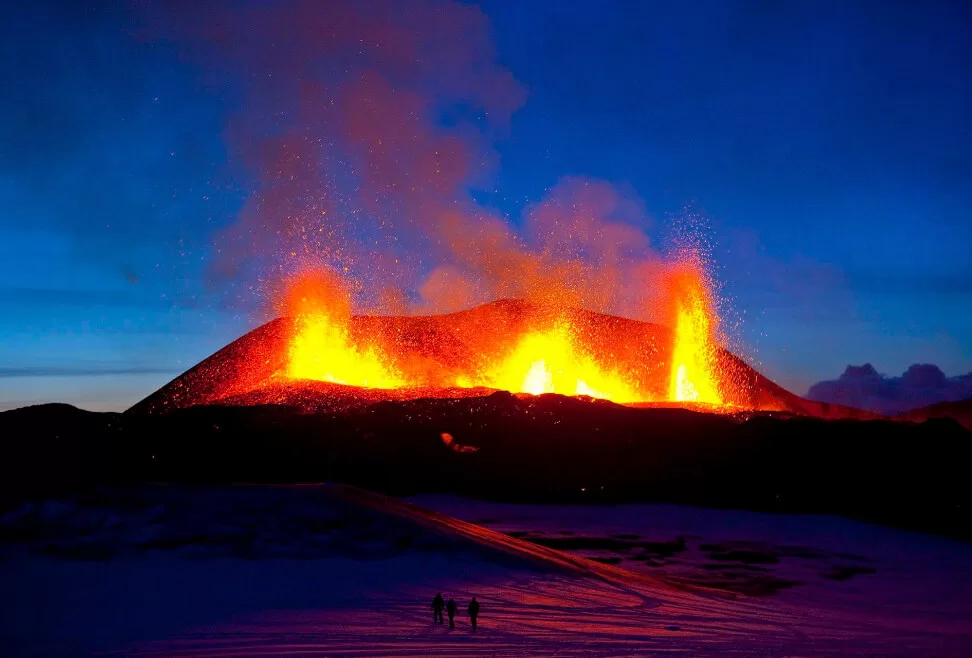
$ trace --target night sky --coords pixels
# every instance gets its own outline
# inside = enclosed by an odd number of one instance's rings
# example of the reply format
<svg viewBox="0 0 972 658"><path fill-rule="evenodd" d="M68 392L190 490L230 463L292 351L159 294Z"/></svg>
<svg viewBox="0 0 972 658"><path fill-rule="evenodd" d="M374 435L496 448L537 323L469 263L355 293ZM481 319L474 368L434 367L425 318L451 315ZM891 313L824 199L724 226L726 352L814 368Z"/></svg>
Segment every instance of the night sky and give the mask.
<svg viewBox="0 0 972 658"><path fill-rule="evenodd" d="M558 2L479 2L487 21L447 26L460 42L491 34L496 66L515 77L503 93L454 92L465 80L422 79L422 96L437 101L436 127L445 133L482 125L469 140L490 163L458 181L465 196L514 225L567 176L609 181L639 208L634 220L656 243L684 216L704 218L730 333L738 350L767 375L801 395L814 381L836 377L847 364L873 363L880 372L897 375L913 363L935 363L950 376L972 370L972 6L964 2ZM240 45L245 54L213 55L203 49L192 10L156 12L150 3L36 3L7 12L0 37L0 209L0 409L43 401L64 401L95 409L123 409L269 316L264 277L249 252L236 263L228 244L241 233L266 178L247 159L239 134L288 135L303 119L255 86L292 63L263 65L262 58L289 51L279 34ZM373 207L342 179L340 156L333 155L329 171L347 191L333 212L354 232ZM329 149L334 138L316 114L299 133ZM359 74L341 60L321 80ZM315 205L304 191L291 200L299 212ZM425 11L438 17L440 2L422 2Z"/></svg>

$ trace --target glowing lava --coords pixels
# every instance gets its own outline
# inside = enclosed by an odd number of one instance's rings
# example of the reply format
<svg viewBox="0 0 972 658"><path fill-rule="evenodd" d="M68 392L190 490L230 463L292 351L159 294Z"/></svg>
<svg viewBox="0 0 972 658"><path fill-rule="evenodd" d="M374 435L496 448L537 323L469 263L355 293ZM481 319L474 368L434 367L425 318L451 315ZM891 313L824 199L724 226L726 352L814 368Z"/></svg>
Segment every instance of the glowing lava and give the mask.
<svg viewBox="0 0 972 658"><path fill-rule="evenodd" d="M569 325L562 322L549 331L537 331L529 333L520 339L511 353L500 363L483 377L482 385L514 392L522 392L537 395L544 393L557 393L567 395L583 395L620 402L642 401L647 399L616 373L608 372L596 363L592 357L579 349L574 340Z"/></svg>
<svg viewBox="0 0 972 658"><path fill-rule="evenodd" d="M353 342L348 328L351 316L349 296L336 277L326 272L315 271L302 274L290 283L284 301L284 311L295 319L295 332L289 343L286 376L292 379L308 379L362 387L392 389L408 385L406 379L388 365L381 350L373 345L358 345Z"/></svg>
<svg viewBox="0 0 972 658"><path fill-rule="evenodd" d="M417 358L411 345L383 342L376 336L362 336L360 327L352 332L350 295L338 276L326 273L303 274L288 284L283 312L294 320L294 332L287 344L286 368L278 374L289 379L320 381L374 389L414 388L430 391L449 387L498 389L516 393L578 395L625 403L660 401L725 406L725 398L720 386L715 331L717 321L703 268L693 261L673 266L666 280L665 298L674 332L669 370L647 368L629 348L618 351L628 356L619 361L610 343L599 342L597 349L583 341L571 313L509 329L510 334L494 336L487 332L473 336L465 348L490 358L453 361L451 365L425 357ZM626 338L617 336L619 348Z"/></svg>
<svg viewBox="0 0 972 658"><path fill-rule="evenodd" d="M724 400L718 384L714 335L714 314L709 294L697 268L692 268L676 275L673 301L676 311L675 334L672 354L669 399L678 402L691 402L722 406Z"/></svg>
<svg viewBox="0 0 972 658"><path fill-rule="evenodd" d="M294 379L308 379L371 388L393 389L405 386L407 382L387 366L379 351L370 346L358 347L352 344L346 327L336 323L326 315L311 315L298 318L298 329L290 344L287 376Z"/></svg>

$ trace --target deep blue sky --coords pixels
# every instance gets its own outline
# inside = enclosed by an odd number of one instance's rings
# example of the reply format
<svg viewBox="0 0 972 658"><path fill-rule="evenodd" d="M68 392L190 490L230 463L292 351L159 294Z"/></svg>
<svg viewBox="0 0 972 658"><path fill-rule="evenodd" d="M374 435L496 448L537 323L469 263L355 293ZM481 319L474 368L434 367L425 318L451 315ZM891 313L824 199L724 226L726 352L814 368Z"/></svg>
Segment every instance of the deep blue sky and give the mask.
<svg viewBox="0 0 972 658"><path fill-rule="evenodd" d="M498 58L527 89L527 101L513 116L507 135L495 144L500 165L474 196L515 220L524 204L537 200L565 174L607 179L641 196L655 234L687 207L706 216L730 315L743 321L733 332L738 346L770 376L800 394L815 380L834 377L849 363L873 362L880 371L897 375L913 362L936 363L949 375L972 370L972 12L967 3L826 2L479 2L492 24ZM38 3L33 9L17 10L0 26L0 310L0 408L54 399L92 408L123 408L264 319L258 302L248 303L249 283L220 284L207 275L218 230L232 225L254 183L228 160L223 131L244 95L238 88L214 85L202 63L183 56L168 42L145 37L136 12L118 3L82 8L73 3Z"/></svg>

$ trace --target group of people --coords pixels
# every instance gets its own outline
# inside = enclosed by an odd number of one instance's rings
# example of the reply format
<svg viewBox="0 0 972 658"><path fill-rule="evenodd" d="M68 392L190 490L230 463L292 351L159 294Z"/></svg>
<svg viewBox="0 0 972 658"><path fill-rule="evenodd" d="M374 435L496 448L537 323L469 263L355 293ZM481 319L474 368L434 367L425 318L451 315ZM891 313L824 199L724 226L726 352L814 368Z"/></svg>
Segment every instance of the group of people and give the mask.
<svg viewBox="0 0 972 658"><path fill-rule="evenodd" d="M458 607L453 598L446 603L440 591L434 598L431 606L433 613L433 622L440 624L444 623L443 614L443 609L447 613L451 629L456 627L454 621ZM467 608L467 613L469 617L472 628L475 631L477 627L477 620L481 606L474 595Z"/></svg>

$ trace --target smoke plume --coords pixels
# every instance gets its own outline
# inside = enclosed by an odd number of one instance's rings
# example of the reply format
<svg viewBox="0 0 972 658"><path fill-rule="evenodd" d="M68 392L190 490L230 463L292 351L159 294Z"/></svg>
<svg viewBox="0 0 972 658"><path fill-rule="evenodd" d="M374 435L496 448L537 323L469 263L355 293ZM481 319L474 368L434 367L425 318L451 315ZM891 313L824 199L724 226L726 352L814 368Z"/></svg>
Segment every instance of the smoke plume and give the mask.
<svg viewBox="0 0 972 658"><path fill-rule="evenodd" d="M637 200L606 183L574 178L562 179L545 200L527 209L518 227L475 203L469 190L488 181L498 163L493 146L509 132L512 114L527 100L526 90L498 60L487 18L477 7L443 0L402 3L390 0L364 2L293 0L283 2L200 6L188 2L153 11L153 25L207 71L212 90L242 86L246 95L232 102L240 108L226 129L226 142L235 164L258 181L233 227L218 236L215 276L272 281L305 267L323 265L339 273L354 292L355 307L390 312L444 312L501 297L519 297L645 317L655 314L657 282L665 270L642 229L648 222Z"/></svg>

